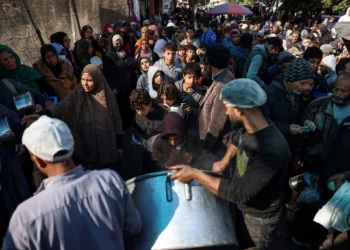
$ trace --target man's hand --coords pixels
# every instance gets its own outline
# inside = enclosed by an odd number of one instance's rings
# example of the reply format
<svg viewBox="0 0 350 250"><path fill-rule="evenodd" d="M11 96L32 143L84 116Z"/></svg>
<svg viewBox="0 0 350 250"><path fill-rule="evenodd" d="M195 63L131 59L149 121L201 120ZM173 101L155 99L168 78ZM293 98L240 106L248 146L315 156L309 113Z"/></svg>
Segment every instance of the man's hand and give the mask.
<svg viewBox="0 0 350 250"><path fill-rule="evenodd" d="M28 126L32 124L34 122L40 118L40 115L36 114L32 114L34 115L30 115L23 118L21 122L22 125L28 125Z"/></svg>
<svg viewBox="0 0 350 250"><path fill-rule="evenodd" d="M188 113L191 113L192 109L193 108L189 105L185 105L187 106L184 106L184 111Z"/></svg>
<svg viewBox="0 0 350 250"><path fill-rule="evenodd" d="M126 52L122 51L120 52L118 52L118 56L122 59L125 58L126 54Z"/></svg>
<svg viewBox="0 0 350 250"><path fill-rule="evenodd" d="M300 126L295 124L291 124L290 127L290 131L291 135L298 135L304 133L299 129L300 127Z"/></svg>
<svg viewBox="0 0 350 250"><path fill-rule="evenodd" d="M346 177L344 173L339 173L341 174L337 174L332 176L327 180L327 184L332 181L335 183L335 187L337 191L342 185L343 185L346 180Z"/></svg>
<svg viewBox="0 0 350 250"><path fill-rule="evenodd" d="M216 162L214 162L212 170L212 172L220 174L222 174L222 172L226 169L228 165L227 161L225 161L224 159Z"/></svg>
<svg viewBox="0 0 350 250"><path fill-rule="evenodd" d="M191 166L185 165L177 165L175 166L169 167L170 170L177 170L177 172L171 175L170 178L179 180L180 182L185 183L191 182L194 178L195 174L197 170L190 167Z"/></svg>
<svg viewBox="0 0 350 250"><path fill-rule="evenodd" d="M315 123L309 120L307 120L304 122L304 126L312 126L314 128L312 132L314 132L316 130L316 126Z"/></svg>
<svg viewBox="0 0 350 250"><path fill-rule="evenodd" d="M315 174L311 174L310 179L311 183L314 184L319 182L320 178L320 176Z"/></svg>

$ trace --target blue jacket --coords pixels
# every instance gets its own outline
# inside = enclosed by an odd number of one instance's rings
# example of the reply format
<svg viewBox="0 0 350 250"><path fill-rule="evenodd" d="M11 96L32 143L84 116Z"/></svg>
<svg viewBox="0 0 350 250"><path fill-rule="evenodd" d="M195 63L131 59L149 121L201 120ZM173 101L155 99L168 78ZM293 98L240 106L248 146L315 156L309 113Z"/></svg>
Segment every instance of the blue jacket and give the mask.
<svg viewBox="0 0 350 250"><path fill-rule="evenodd" d="M202 44L203 43L209 44L208 45L216 43L216 36L214 32L210 29L207 30L207 31L203 33L200 39L200 43Z"/></svg>
<svg viewBox="0 0 350 250"><path fill-rule="evenodd" d="M313 76L316 80L318 82L316 87L315 90L317 90L319 92L325 93L325 95L328 91L328 87L327 80L321 75L317 73L314 73L314 76Z"/></svg>

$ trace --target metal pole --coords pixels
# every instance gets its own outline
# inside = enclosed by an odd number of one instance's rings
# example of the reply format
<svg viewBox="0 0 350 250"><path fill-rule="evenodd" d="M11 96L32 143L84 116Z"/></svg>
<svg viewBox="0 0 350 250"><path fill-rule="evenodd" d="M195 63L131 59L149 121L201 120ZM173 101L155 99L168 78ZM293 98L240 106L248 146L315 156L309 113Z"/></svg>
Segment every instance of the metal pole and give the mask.
<svg viewBox="0 0 350 250"><path fill-rule="evenodd" d="M74 45L76 41L76 37L75 26L74 19L73 14L74 16L74 11L73 7L72 2L73 1L69 0L70 17L71 24L72 34L73 43Z"/></svg>
<svg viewBox="0 0 350 250"><path fill-rule="evenodd" d="M71 0L71 3L73 7L73 12L74 12L77 23L77 25L79 29L80 32L81 30L81 28L79 19L76 7L75 1L73 0Z"/></svg>
<svg viewBox="0 0 350 250"><path fill-rule="evenodd" d="M40 42L42 46L45 44L45 43L42 36L40 31L35 22L30 11L29 6L26 0L22 0L24 7L26 10L29 17L34 28L36 32Z"/></svg>

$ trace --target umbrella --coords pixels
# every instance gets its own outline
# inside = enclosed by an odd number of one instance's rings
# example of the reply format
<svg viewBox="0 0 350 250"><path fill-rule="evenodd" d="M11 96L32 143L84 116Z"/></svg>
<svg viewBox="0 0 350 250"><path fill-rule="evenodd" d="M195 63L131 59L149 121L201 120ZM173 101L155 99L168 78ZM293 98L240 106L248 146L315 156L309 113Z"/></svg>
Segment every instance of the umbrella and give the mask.
<svg viewBox="0 0 350 250"><path fill-rule="evenodd" d="M247 8L239 4L231 3L227 3L216 6L207 14L217 15L226 14L238 14L253 15L253 12L251 11Z"/></svg>

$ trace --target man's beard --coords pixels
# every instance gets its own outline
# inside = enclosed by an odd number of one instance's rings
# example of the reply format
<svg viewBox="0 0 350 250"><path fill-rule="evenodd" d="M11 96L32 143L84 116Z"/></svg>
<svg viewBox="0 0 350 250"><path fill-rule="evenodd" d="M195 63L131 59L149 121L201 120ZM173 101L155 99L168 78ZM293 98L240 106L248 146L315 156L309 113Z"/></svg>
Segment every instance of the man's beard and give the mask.
<svg viewBox="0 0 350 250"><path fill-rule="evenodd" d="M37 166L33 163L34 164L33 179L34 184L36 189L38 189L41 183L46 179L47 179L47 176L46 176L39 170Z"/></svg>
<svg viewBox="0 0 350 250"><path fill-rule="evenodd" d="M344 99L338 97L334 97L333 95L332 99L333 103L339 106L341 106L345 104L349 99L349 97Z"/></svg>
<svg viewBox="0 0 350 250"><path fill-rule="evenodd" d="M231 121L232 126L232 130L236 131L237 130L243 127L243 123L240 121L233 121L235 122Z"/></svg>

